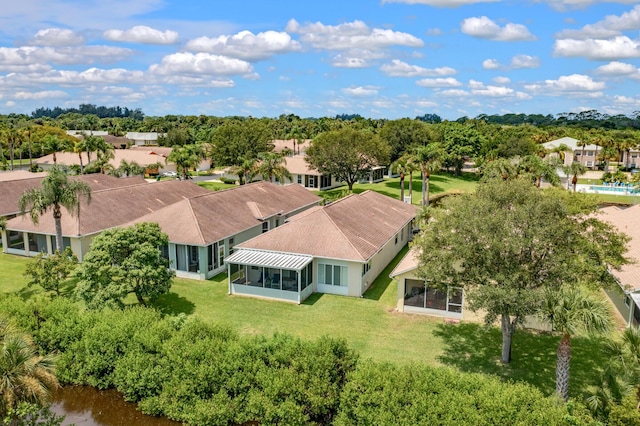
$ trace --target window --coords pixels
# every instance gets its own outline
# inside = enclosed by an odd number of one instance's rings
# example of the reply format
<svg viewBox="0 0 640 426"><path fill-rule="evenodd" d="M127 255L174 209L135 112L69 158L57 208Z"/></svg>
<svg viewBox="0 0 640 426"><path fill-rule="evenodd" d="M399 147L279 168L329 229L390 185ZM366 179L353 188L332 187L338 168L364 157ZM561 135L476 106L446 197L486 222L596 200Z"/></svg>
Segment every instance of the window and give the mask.
<svg viewBox="0 0 640 426"><path fill-rule="evenodd" d="M228 251L230 255L234 252L234 238L229 238L228 243Z"/></svg>
<svg viewBox="0 0 640 426"><path fill-rule="evenodd" d="M331 285L338 286L342 286L346 287L348 284L348 268L343 266L326 264L319 263L318 266L319 267L318 274L318 280L319 284Z"/></svg>
<svg viewBox="0 0 640 426"><path fill-rule="evenodd" d="M371 263L370 261L362 265L362 276L366 275L369 271L371 268Z"/></svg>
<svg viewBox="0 0 640 426"><path fill-rule="evenodd" d="M262 222L262 233L266 233L269 229L269 224L266 220L265 222Z"/></svg>
<svg viewBox="0 0 640 426"><path fill-rule="evenodd" d="M578 150L575 154L576 158L577 157L581 156L581 152L579 151Z"/></svg>
<svg viewBox="0 0 640 426"><path fill-rule="evenodd" d="M395 243L397 246L398 242L398 236L396 233L395 238Z"/></svg>
<svg viewBox="0 0 640 426"><path fill-rule="evenodd" d="M305 176L306 178L305 187L310 188L317 188L317 177L313 175L307 175Z"/></svg>
<svg viewBox="0 0 640 426"><path fill-rule="evenodd" d="M405 296L404 304L407 306L445 311L458 314L462 313L463 299L463 289L455 287L447 287L447 289L429 287L424 281L407 279L405 282Z"/></svg>
<svg viewBox="0 0 640 426"><path fill-rule="evenodd" d="M587 167L593 167L593 161L587 161L586 164Z"/></svg>
<svg viewBox="0 0 640 426"><path fill-rule="evenodd" d="M630 308L631 304L631 299L629 295L626 295L624 301L625 306L629 308Z"/></svg>
<svg viewBox="0 0 640 426"><path fill-rule="evenodd" d="M219 244L218 250L219 266L222 266L224 263L225 252L224 251L224 246L223 244Z"/></svg>
<svg viewBox="0 0 640 426"><path fill-rule="evenodd" d="M25 250L23 235L21 232L15 231L11 231L11 229L8 233L8 240L9 248L20 250Z"/></svg>
<svg viewBox="0 0 640 426"><path fill-rule="evenodd" d="M297 175L297 183L301 185L303 184L303 176L301 175Z"/></svg>
<svg viewBox="0 0 640 426"><path fill-rule="evenodd" d="M631 158L638 158L638 153L632 153L631 156Z"/></svg>
<svg viewBox="0 0 640 426"><path fill-rule="evenodd" d="M275 227L278 227L279 225L279 219L275 219Z"/></svg>
<svg viewBox="0 0 640 426"><path fill-rule="evenodd" d="M586 154L588 156L593 157L594 155L594 151L587 151Z"/></svg>
<svg viewBox="0 0 640 426"><path fill-rule="evenodd" d="M320 185L321 188L325 188L331 186L331 175L322 175L320 179L321 184Z"/></svg>

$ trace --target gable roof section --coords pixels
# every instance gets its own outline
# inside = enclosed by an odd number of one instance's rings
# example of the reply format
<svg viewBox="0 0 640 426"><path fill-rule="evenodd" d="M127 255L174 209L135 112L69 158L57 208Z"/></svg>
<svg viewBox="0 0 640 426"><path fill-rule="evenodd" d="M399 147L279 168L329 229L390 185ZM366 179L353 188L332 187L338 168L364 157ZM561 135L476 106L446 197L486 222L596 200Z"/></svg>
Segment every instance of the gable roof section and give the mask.
<svg viewBox="0 0 640 426"><path fill-rule="evenodd" d="M640 291L640 228L638 220L640 216L640 205L636 205L626 208L621 208L613 206L604 208L600 210L599 220L600 219L613 225L621 232L629 236L631 239L628 244L628 249L627 256L636 263L629 264L622 266L620 270L611 270L612 273L625 288L629 288L633 291Z"/></svg>
<svg viewBox="0 0 640 426"><path fill-rule="evenodd" d="M367 191L360 194L353 194L326 206L314 208L295 216L283 225L237 246L242 248L311 255L318 257L360 261L367 261L404 227L409 222L414 218L417 211L416 207L372 191Z"/></svg>
<svg viewBox="0 0 640 426"><path fill-rule="evenodd" d="M417 269L419 263L418 256L418 247L412 247L396 266L392 272L391 271L390 277L393 278L400 275L411 271Z"/></svg>
<svg viewBox="0 0 640 426"><path fill-rule="evenodd" d="M0 216L6 216L20 214L19 204L19 200L21 196L26 190L39 187L44 176L6 181L0 181ZM101 174L91 174L89 175L73 176L72 179L76 179L84 182L88 184L93 192L106 189L138 185L146 182L142 177L118 178L113 176Z"/></svg>
<svg viewBox="0 0 640 426"><path fill-rule="evenodd" d="M41 172L33 173L26 170L15 170L13 171L0 171L0 182L3 182L17 180L43 177L48 174L45 172Z"/></svg>
<svg viewBox="0 0 640 426"><path fill-rule="evenodd" d="M583 149L583 147L579 145L580 141L576 139L569 137L564 137L562 138L547 142L542 144L544 148L548 149L552 149L558 147L563 144L570 148L572 151L581 150ZM589 144L584 146L585 150L595 150L597 145L593 144Z"/></svg>
<svg viewBox="0 0 640 426"><path fill-rule="evenodd" d="M277 215L287 216L297 210L318 204L321 198L298 185L290 185L284 186L262 181L220 191L212 192L184 200L134 220L133 223L147 221L159 223L163 231L169 235L169 240L173 242L194 245L208 245L259 225L261 221Z"/></svg>
<svg viewBox="0 0 640 426"><path fill-rule="evenodd" d="M145 183L123 187L92 191L91 202L87 204L83 196L81 203L80 217L73 217L67 210L63 208L62 222L63 236L80 236L93 234L106 229L124 225L138 218L183 200L210 192L189 181L172 180L153 183ZM7 222L8 229L49 234L55 234L55 224L51 213L48 212L41 216L37 226L32 223L28 215L19 216ZM186 212L182 212L172 219L179 222Z"/></svg>
<svg viewBox="0 0 640 426"><path fill-rule="evenodd" d="M285 157L285 164L288 171L292 174L311 175L319 176L322 174L309 166L305 159L305 155L296 155L292 157Z"/></svg>

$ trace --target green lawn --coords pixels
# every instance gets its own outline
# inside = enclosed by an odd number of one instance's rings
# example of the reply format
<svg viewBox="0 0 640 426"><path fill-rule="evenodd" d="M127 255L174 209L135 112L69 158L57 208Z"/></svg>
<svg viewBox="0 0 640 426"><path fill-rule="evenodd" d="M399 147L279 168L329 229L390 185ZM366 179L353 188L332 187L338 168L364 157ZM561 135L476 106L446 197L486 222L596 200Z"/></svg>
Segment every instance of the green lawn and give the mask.
<svg viewBox="0 0 640 426"><path fill-rule="evenodd" d="M227 184L220 182L214 181L216 182L208 181L200 181L202 182L197 182L198 185L204 188L214 191L231 188L235 186L234 184Z"/></svg>
<svg viewBox="0 0 640 426"><path fill-rule="evenodd" d="M430 179L430 196L446 193L465 192L471 192L475 191L479 178L475 173L463 173L462 176L458 176L443 173L438 175L432 175ZM368 190L372 190L396 199L400 199L400 178L393 178L372 184L355 184L353 188L353 193L360 193ZM421 202L421 188L422 182L419 173L414 175L412 189L412 203L419 206ZM320 195L326 198L337 198L347 194L347 186L319 192ZM408 195L409 187L409 177L407 176L405 180L405 195Z"/></svg>
<svg viewBox="0 0 640 426"><path fill-rule="evenodd" d="M487 328L475 323L447 324L441 318L394 313L397 290L396 283L389 278L390 271L406 252L406 247L379 277L363 299L322 294L314 294L302 305L229 295L226 277L223 273L208 281L175 279L170 293L161 297L154 305L167 314L183 313L197 316L206 321L219 321L230 325L245 335L287 333L306 339L313 339L325 335L343 338L365 358L396 363L416 362L431 365L446 365L462 371L482 372L509 379L530 382L548 395L554 392L555 357L558 340L555 336L519 330L513 339L513 362L506 366L499 363L501 336L498 328ZM576 337L572 342L572 394L584 393L605 361L601 354L602 341ZM0 281L3 292L18 292L25 298L41 292L37 288L25 289L26 280L21 274L28 259L0 253Z"/></svg>

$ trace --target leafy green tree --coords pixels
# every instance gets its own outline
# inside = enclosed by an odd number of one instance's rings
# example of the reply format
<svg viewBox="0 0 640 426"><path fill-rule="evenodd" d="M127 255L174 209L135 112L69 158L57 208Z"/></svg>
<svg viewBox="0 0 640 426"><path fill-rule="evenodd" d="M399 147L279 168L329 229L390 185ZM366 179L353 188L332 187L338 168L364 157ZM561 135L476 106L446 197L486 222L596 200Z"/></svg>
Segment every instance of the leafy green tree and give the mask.
<svg viewBox="0 0 640 426"><path fill-rule="evenodd" d="M257 164L257 172L262 175L263 179L273 183L274 177L281 182L284 182L285 178L290 179L292 178L291 174L286 167L286 159L281 153L269 152L267 153L260 153L258 157L259 161Z"/></svg>
<svg viewBox="0 0 640 426"><path fill-rule="evenodd" d="M79 272L80 281L76 288L76 293L86 304L90 310L109 306L124 307L123 299L129 294L134 294L141 305L146 305L145 298L152 300L169 291L175 272L168 269L169 263L161 254L159 247L168 244L168 238L156 223L140 223L130 227L106 230L94 239L89 250L84 259Z"/></svg>
<svg viewBox="0 0 640 426"><path fill-rule="evenodd" d="M382 140L386 141L390 148L390 161L395 161L402 156L403 153L410 151L412 146L426 145L430 139L428 132L428 125L418 120L413 120L406 118L389 121L385 123L379 133Z"/></svg>
<svg viewBox="0 0 640 426"><path fill-rule="evenodd" d="M33 404L39 407L46 405L49 400L51 391L59 386L55 374L55 359L52 355L40 356L31 338L27 335L20 332L4 318L0 322L0 417L4 418L8 416L19 414L17 410L21 403Z"/></svg>
<svg viewBox="0 0 640 426"><path fill-rule="evenodd" d="M479 152L484 140L483 134L472 123L466 123L446 122L437 125L437 129L442 133L442 147L445 153L443 164L446 167L453 167L456 174L460 176L465 161L476 156Z"/></svg>
<svg viewBox="0 0 640 426"><path fill-rule="evenodd" d="M557 351L556 382L556 392L563 400L567 401L569 396L569 383L571 351L571 337L581 332L600 334L610 331L612 327L612 314L609 303L601 297L594 296L593 292L579 286L575 287L567 287L563 287L547 289L544 293L543 303L539 314L543 320L551 326L553 331L561 335Z"/></svg>
<svg viewBox="0 0 640 426"><path fill-rule="evenodd" d="M24 275L30 278L28 286L37 285L41 287L46 291L53 291L58 296L60 296L60 288L75 269L78 263L78 259L68 246L62 253L57 251L52 255L48 255L44 253L40 253L27 264Z"/></svg>
<svg viewBox="0 0 640 426"><path fill-rule="evenodd" d="M306 152L306 160L309 165L323 174L333 175L338 180L346 183L350 192L354 183L368 175L374 166L388 163L390 150L388 145L377 136L368 131L360 131L349 128L344 128L336 131L324 132L316 137Z"/></svg>
<svg viewBox="0 0 640 426"><path fill-rule="evenodd" d="M29 189L22 194L19 200L19 205L22 215L29 209L29 214L34 224L38 223L39 217L49 210L52 210L56 232L56 247L59 252L63 252L63 240L61 220L62 214L61 208L65 207L70 214L80 216L81 197L84 197L89 204L91 197L91 189L87 184L81 181L69 178L65 172L59 167L54 165L49 171L47 176L42 180L40 188L35 188Z"/></svg>
<svg viewBox="0 0 640 426"><path fill-rule="evenodd" d="M213 162L217 165L227 166L240 165L240 159L257 158L258 153L272 151L268 141L273 140L273 132L263 121L251 119L241 121L231 120L214 129L210 136L211 153Z"/></svg>
<svg viewBox="0 0 640 426"><path fill-rule="evenodd" d="M537 188L540 188L542 180L543 179L554 186L560 185L560 178L557 171L560 166L559 159L552 157L548 157L544 159L537 155L533 154L522 158L519 165L522 172L526 175L531 176L534 181Z"/></svg>
<svg viewBox="0 0 640 426"><path fill-rule="evenodd" d="M419 250L419 276L438 285L464 286L466 299L472 310L484 310L486 324L492 324L499 318L503 335L501 361L508 364L511 359L511 341L516 328L526 317L540 312L543 288L559 288L567 283L588 282L600 282L609 276L607 267L615 268L625 263L626 237L618 232L609 224L599 221L593 214L597 207L595 200L552 188L540 192L528 181L521 179L510 180L494 179L480 184L476 193L447 198L440 209L432 209L433 219L413 243Z"/></svg>

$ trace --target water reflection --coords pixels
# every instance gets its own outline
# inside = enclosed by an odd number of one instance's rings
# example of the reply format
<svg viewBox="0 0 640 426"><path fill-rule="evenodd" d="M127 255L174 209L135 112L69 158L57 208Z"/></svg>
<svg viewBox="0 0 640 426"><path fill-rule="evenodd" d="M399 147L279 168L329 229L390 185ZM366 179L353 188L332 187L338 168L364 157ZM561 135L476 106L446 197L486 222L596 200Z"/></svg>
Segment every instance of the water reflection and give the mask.
<svg viewBox="0 0 640 426"><path fill-rule="evenodd" d="M137 411L135 404L126 402L116 390L106 390L102 391L91 387L77 386L69 386L56 391L53 397L52 411L58 414L67 415L63 425L74 424L80 426L115 426L126 425L149 426L175 426L181 424L164 418L147 416Z"/></svg>

